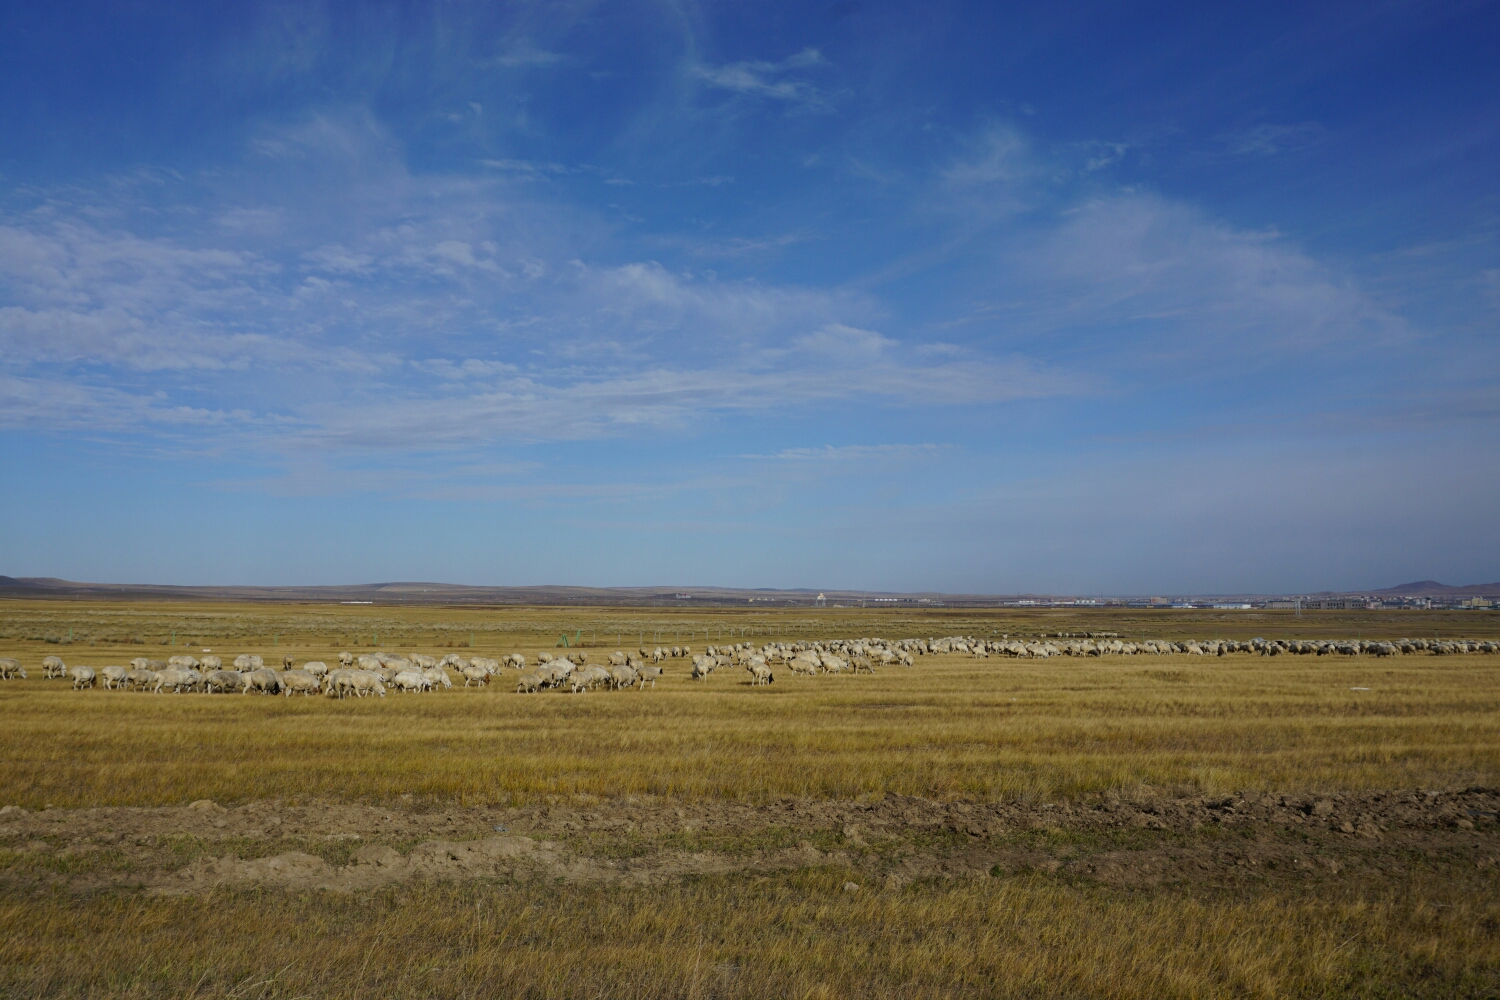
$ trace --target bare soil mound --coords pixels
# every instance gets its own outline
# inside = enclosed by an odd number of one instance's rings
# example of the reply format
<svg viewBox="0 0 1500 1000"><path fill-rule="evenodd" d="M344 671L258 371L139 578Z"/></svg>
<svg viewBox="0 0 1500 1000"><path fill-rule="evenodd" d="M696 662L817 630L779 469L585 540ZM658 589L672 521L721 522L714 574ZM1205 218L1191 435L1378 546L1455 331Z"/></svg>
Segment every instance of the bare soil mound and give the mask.
<svg viewBox="0 0 1500 1000"><path fill-rule="evenodd" d="M1500 791L1473 787L1460 792L1384 791L1358 794L1110 797L1083 803L949 803L896 795L865 801L789 799L763 805L631 799L480 808L257 802L230 809L205 800L180 808L0 809L0 886L13 891L131 889L166 895L198 895L220 886L256 886L358 893L400 883L487 880L649 885L703 875L837 865L889 886L924 878L1041 875L1127 886L1224 886L1247 880L1361 879L1368 883L1401 882L1426 869L1450 878L1492 880L1500 866Z"/></svg>

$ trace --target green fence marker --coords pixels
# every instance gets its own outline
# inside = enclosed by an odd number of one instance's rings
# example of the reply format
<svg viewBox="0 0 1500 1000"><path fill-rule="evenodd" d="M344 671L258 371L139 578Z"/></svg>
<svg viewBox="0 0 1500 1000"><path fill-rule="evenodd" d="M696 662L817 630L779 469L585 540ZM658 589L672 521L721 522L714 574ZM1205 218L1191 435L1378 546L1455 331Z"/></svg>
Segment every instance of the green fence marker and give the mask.
<svg viewBox="0 0 1500 1000"><path fill-rule="evenodd" d="M475 633L471 632L470 641L470 648L474 648L474 634Z"/></svg>
<svg viewBox="0 0 1500 1000"><path fill-rule="evenodd" d="M171 644L175 646L175 631L173 631L171 637Z"/></svg>

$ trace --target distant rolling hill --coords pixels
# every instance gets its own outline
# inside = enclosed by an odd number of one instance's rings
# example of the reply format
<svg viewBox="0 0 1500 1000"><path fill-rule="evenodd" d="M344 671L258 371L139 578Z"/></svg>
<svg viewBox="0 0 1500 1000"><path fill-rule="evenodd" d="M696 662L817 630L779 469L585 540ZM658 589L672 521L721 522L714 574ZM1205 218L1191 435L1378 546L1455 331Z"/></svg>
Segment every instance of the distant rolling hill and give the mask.
<svg viewBox="0 0 1500 1000"><path fill-rule="evenodd" d="M312 603L361 602L388 604L539 605L633 605L668 606L766 604L811 605L820 592L813 589L748 589L698 586L618 587L590 587L551 585L495 587L423 582L394 582L324 586L182 586L147 584L85 583L45 577L13 577L0 575L0 598L307 602ZM887 606L926 604L954 607L995 605L1020 598L1072 600L1067 595L1023 594L1007 595L879 592L825 589L826 603L848 605L864 601ZM1500 596L1500 583L1454 586L1426 580L1373 591L1349 592L1327 591L1318 596L1340 596L1346 593L1381 596L1436 597ZM1264 595L1244 594L1218 596L1252 600ZM1201 593L1196 599L1219 599Z"/></svg>
<svg viewBox="0 0 1500 1000"><path fill-rule="evenodd" d="M1500 582L1495 583L1460 586L1449 586L1430 579L1401 585L1371 592L1375 595L1386 596L1435 597L1491 596L1500 595Z"/></svg>
<svg viewBox="0 0 1500 1000"><path fill-rule="evenodd" d="M506 587L471 586L428 582L397 582L325 586L187 586L74 582L53 578L17 578L0 575L0 598L307 602L314 603L352 602L390 604L557 605L744 605L750 603L811 605L820 592L812 589L756 590L721 587L679 586L605 588L549 585ZM993 604L996 598L986 595L894 594L827 589L825 601L829 604L875 599L954 603Z"/></svg>

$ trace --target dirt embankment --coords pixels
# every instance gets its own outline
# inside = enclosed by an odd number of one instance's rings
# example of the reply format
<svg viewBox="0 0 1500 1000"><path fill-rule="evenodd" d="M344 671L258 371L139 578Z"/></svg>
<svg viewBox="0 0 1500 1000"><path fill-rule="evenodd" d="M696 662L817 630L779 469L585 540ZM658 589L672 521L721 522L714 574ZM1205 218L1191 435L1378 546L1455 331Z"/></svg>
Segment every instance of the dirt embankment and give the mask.
<svg viewBox="0 0 1500 1000"><path fill-rule="evenodd" d="M894 795L870 801L785 800L767 804L626 800L520 807L436 808L257 802L230 809L205 800L182 808L0 809L0 890L133 888L161 894L198 894L221 885L360 892L400 883L431 880L514 879L641 885L705 874L767 872L814 866L843 866L864 884L897 884L923 878L1036 875L1132 886L1221 886L1259 880L1357 880L1369 886L1407 882L1424 874L1492 885L1500 875L1500 790L1476 788L1449 792L1394 791L1320 795L1147 796L1045 804L944 802Z"/></svg>

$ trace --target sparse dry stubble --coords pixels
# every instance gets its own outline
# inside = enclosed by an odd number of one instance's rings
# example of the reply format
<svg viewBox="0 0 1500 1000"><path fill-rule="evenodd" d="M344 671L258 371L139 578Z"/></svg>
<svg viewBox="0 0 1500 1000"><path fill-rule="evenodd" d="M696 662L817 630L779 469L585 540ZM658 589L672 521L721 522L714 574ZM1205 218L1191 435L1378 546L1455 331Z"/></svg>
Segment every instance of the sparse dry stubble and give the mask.
<svg viewBox="0 0 1500 1000"><path fill-rule="evenodd" d="M1500 770L1500 656L1267 658L1241 656L1023 660L932 657L870 677L790 677L754 689L734 670L695 684L679 659L655 690L517 696L505 676L489 689L352 701L71 691L62 680L0 683L0 803L81 807L251 800L514 803L638 795L761 802L787 796L858 798L892 791L938 798L1053 800L1144 789L1308 791L1494 785ZM642 888L489 881L414 885L361 895L220 888L207 897L154 898L115 887L75 896L20 889L25 863L12 854L16 883L0 894L0 991L23 997L981 997L1489 996L1500 986L1500 909L1472 888L1494 875L1473 869L1460 889L1430 875L1449 859L1412 859L1407 875L1388 871L1378 889L1281 880L1126 888L1040 872L880 884L824 861L793 872L697 877ZM435 652L471 648L484 655L549 648L563 629L582 628L577 611L544 612L485 631L485 613L463 610L109 607L26 610L35 620L0 640L0 653L35 663L48 651L92 665L174 650L112 641L104 635L163 637L182 624L221 651L325 658L374 621L383 647ZM51 645L24 636L95 615L96 644ZM894 634L888 619L828 616L820 635ZM972 616L906 624L906 635L978 631ZM598 631L651 628L650 612L600 613ZM768 618L723 616L708 627L767 635ZM1236 632L1173 618L1186 635L1271 633L1258 622ZM994 629L1057 631L1059 618L1011 619ZM1351 635L1345 620L1309 622L1305 635ZM811 626L791 622L779 637L809 639ZM1123 626L1092 614L1086 627ZM1408 619L1379 626L1398 636Z"/></svg>
<svg viewBox="0 0 1500 1000"><path fill-rule="evenodd" d="M1500 657L1413 657L1391 660L1235 656L1017 660L926 657L914 668L888 668L876 676L779 677L772 687L753 688L734 670L694 683L680 664L651 691L516 694L505 673L487 688L358 700L72 691L63 681L21 680L0 686L0 744L7 762L0 799L22 805L178 804L200 798L231 802L263 798L383 800L406 794L469 802L522 801L555 794L708 796L756 800L792 795L851 797L888 791L934 797L1000 798L1073 796L1131 786L1291 791L1495 783L1500 755Z"/></svg>

